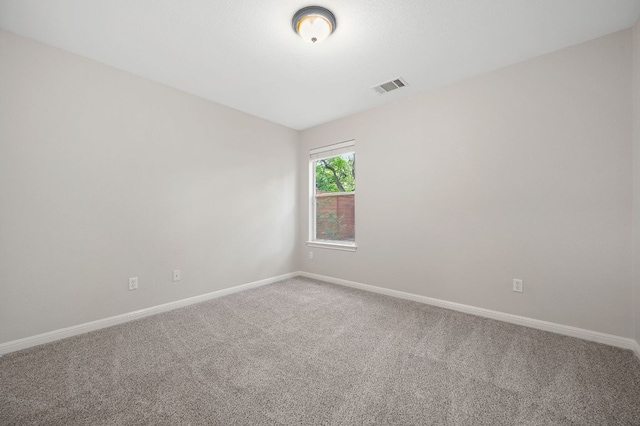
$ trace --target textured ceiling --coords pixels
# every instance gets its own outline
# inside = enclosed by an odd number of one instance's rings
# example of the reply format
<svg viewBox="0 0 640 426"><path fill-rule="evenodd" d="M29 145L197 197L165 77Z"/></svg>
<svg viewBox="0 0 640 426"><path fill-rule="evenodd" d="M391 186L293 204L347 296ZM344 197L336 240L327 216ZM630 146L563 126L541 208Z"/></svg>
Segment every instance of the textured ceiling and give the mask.
<svg viewBox="0 0 640 426"><path fill-rule="evenodd" d="M259 0L0 0L0 28L61 48L292 128L303 129L565 47L630 27L640 15L640 0L323 0L313 3L331 9L338 20L336 32L321 44L314 45L303 42L291 29L291 18L298 9L309 5L308 1L286 0L271 1ZM369 87L400 76L407 80L409 87L379 96Z"/></svg>

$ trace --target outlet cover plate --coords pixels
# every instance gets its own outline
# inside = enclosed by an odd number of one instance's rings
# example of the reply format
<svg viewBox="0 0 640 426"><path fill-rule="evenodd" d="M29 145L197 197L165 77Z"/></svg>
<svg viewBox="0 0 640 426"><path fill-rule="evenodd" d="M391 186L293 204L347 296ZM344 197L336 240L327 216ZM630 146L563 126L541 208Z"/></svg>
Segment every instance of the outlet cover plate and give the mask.
<svg viewBox="0 0 640 426"><path fill-rule="evenodd" d="M137 290L138 288L138 277L133 277L129 278L129 284L128 289L131 290Z"/></svg>
<svg viewBox="0 0 640 426"><path fill-rule="evenodd" d="M513 279L513 291L516 292L522 293L523 291L523 280L521 279Z"/></svg>

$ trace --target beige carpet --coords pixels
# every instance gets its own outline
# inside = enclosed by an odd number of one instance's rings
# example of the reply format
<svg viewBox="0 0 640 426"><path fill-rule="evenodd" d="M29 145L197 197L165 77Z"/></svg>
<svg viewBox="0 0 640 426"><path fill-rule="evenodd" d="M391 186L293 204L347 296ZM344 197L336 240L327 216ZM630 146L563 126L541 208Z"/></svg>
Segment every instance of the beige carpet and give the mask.
<svg viewBox="0 0 640 426"><path fill-rule="evenodd" d="M301 278L297 278L1 357L0 361L0 425L493 425L640 425L640 361L628 351L401 300Z"/></svg>

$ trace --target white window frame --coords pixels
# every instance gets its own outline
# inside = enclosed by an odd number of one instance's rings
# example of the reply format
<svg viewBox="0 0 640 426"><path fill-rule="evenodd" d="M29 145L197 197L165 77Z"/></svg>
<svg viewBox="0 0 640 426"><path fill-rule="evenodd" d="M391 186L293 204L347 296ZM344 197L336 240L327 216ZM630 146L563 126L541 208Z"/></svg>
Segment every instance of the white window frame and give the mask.
<svg viewBox="0 0 640 426"><path fill-rule="evenodd" d="M356 152L355 140L348 141L317 148L310 150L309 165L309 180L310 184L309 191L309 238L307 242L307 246L347 251L354 251L358 248L355 242L348 241L316 240L316 199L329 196L333 196L354 195L354 203L355 201L355 191L349 192L344 192L316 195L315 168L314 163L318 160L329 158L352 152ZM358 223L356 219L354 226Z"/></svg>

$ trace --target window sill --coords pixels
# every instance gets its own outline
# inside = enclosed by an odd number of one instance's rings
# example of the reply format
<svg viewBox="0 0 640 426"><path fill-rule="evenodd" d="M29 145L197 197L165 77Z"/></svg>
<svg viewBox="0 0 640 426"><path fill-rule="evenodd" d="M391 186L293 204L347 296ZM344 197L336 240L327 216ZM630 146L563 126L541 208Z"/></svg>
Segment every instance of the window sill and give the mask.
<svg viewBox="0 0 640 426"><path fill-rule="evenodd" d="M310 247L325 248L329 249L345 251L349 251L353 252L356 251L357 247L355 243L339 243L335 242L315 241L307 241L306 245Z"/></svg>

